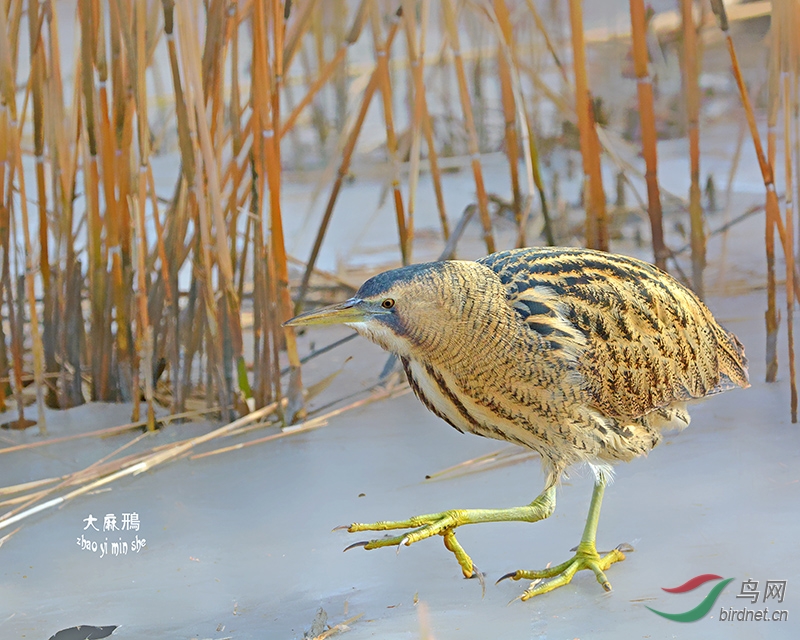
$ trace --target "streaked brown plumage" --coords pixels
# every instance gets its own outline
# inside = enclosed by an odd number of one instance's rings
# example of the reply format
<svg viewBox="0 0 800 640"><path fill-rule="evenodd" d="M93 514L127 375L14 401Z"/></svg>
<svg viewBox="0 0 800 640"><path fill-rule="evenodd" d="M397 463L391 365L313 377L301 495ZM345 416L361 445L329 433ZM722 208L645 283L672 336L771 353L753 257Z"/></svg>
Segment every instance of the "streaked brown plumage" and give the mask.
<svg viewBox="0 0 800 640"><path fill-rule="evenodd" d="M646 454L659 442L664 428L682 428L689 424L686 402L732 388L748 386L745 352L737 338L718 324L706 306L690 291L659 269L633 258L587 250L567 248L537 248L499 252L477 261L450 261L411 266L387 272L368 280L350 302L298 317L291 324L343 322L400 357L413 390L427 408L459 430L518 444L539 451L547 474L544 496L551 496L551 490L566 467L579 462L590 462L598 472L597 513L608 464ZM485 520L469 519L436 527L432 532L448 536L457 525ZM540 504L537 520L548 516L547 509ZM390 524L418 526L417 519ZM353 525L350 530L365 530L372 525Z"/></svg>

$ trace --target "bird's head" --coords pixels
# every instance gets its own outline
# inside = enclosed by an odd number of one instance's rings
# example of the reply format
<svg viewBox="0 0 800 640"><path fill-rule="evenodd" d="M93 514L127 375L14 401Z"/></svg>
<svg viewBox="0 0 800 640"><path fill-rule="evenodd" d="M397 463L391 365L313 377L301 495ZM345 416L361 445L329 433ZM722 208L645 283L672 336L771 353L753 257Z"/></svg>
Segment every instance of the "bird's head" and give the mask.
<svg viewBox="0 0 800 640"><path fill-rule="evenodd" d="M491 286L501 286L494 273L483 265L469 261L444 261L408 266L378 274L365 282L353 297L344 302L301 314L286 322L284 326L299 326L345 324L390 352L403 356L413 356L422 347L429 354L454 332L471 325L474 331L481 305L494 296L487 295Z"/></svg>

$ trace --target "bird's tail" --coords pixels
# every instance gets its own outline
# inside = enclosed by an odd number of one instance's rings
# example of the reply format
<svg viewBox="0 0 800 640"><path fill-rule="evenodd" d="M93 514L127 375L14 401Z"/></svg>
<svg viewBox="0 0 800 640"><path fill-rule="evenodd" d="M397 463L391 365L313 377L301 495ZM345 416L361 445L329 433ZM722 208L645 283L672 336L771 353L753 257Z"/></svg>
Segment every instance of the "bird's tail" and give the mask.
<svg viewBox="0 0 800 640"><path fill-rule="evenodd" d="M719 370L720 374L720 382L716 390L723 391L734 387L749 388L748 362L744 346L734 334L719 326L717 333Z"/></svg>

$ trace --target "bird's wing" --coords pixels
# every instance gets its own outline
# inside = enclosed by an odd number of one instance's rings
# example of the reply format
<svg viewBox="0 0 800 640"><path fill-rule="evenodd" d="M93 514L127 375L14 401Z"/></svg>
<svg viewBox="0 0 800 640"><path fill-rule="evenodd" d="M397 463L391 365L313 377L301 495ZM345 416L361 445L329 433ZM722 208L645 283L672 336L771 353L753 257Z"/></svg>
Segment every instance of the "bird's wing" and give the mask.
<svg viewBox="0 0 800 640"><path fill-rule="evenodd" d="M571 366L582 374L587 401L609 417L636 418L673 403L701 397L736 386L748 386L746 361L741 343L717 323L707 308L694 294L668 275L649 264L628 257L588 250L564 248L513 249L478 260L497 274L506 289L508 301L530 330L548 341L553 352L573 361Z"/></svg>

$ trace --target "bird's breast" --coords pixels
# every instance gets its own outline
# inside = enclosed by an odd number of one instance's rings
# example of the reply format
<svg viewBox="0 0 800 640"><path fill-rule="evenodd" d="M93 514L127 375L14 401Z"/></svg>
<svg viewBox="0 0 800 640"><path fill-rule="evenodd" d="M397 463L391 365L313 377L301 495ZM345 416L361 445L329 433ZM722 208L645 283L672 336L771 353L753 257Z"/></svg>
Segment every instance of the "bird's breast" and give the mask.
<svg viewBox="0 0 800 640"><path fill-rule="evenodd" d="M536 449L547 436L539 433L529 414L532 407L510 402L491 388L464 384L448 371L413 359L401 358L411 388L423 404L433 413L461 432L465 432L514 443Z"/></svg>

